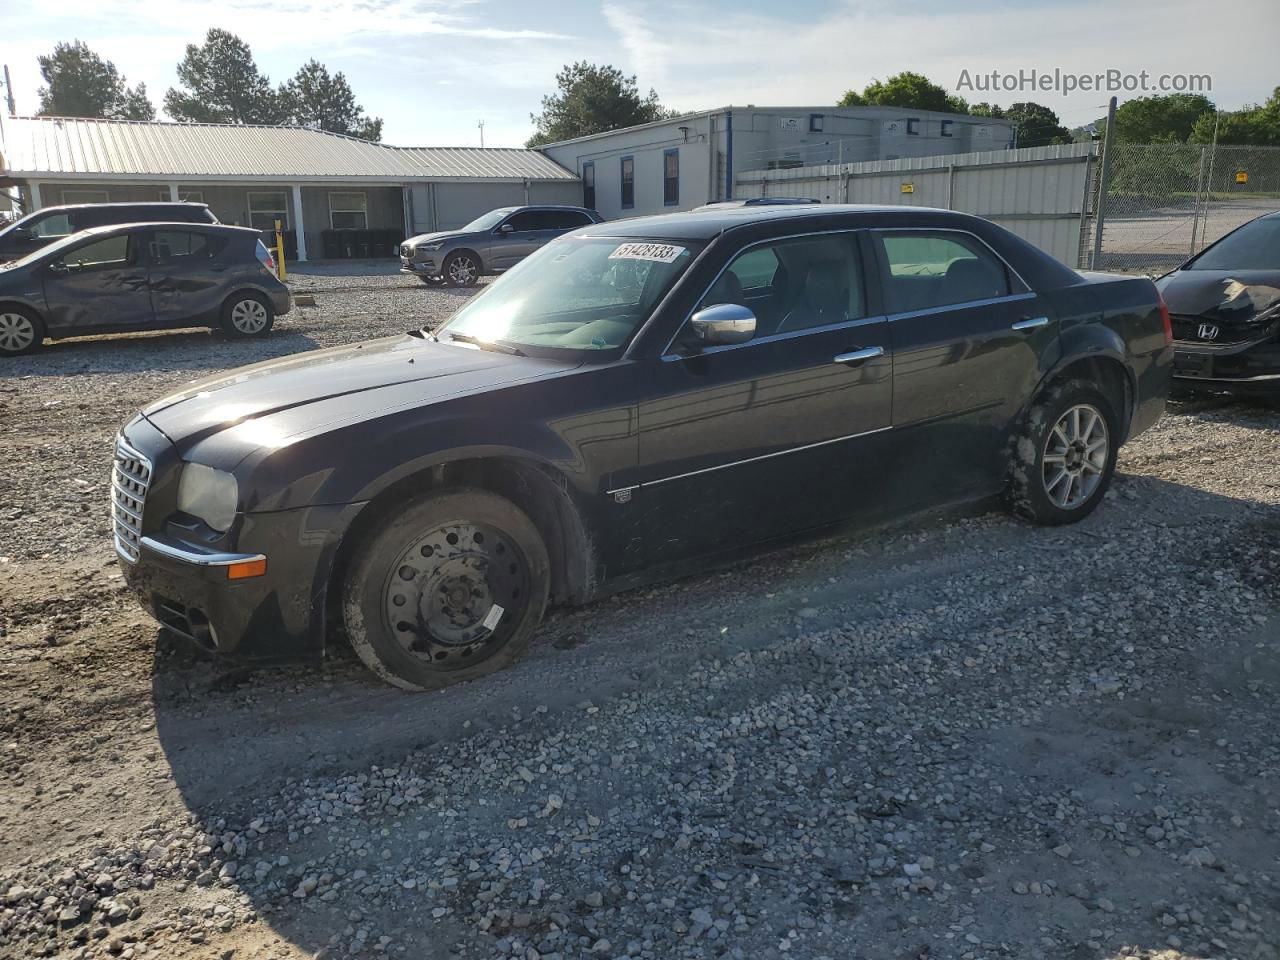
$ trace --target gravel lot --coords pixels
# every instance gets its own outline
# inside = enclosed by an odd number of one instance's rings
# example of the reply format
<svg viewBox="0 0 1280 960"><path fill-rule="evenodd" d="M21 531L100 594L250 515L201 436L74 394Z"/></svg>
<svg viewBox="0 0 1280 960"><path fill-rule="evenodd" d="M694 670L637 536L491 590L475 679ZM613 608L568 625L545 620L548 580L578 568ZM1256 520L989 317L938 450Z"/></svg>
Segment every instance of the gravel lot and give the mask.
<svg viewBox="0 0 1280 960"><path fill-rule="evenodd" d="M772 554L753 563L552 615L524 660L498 677L431 695L406 695L377 682L352 660L251 668L201 658L164 638L126 594L106 535L107 468L113 432L144 401L196 376L270 356L403 331L445 317L463 296L392 275L296 277L318 302L283 319L266 343L231 343L204 331L64 342L0 368L0 437L6 466L0 515L0 957L331 958L895 958L1279 958L1280 941L1280 413L1216 400L1175 406L1159 426L1126 448L1109 502L1082 525L1046 531L980 509Z"/></svg>

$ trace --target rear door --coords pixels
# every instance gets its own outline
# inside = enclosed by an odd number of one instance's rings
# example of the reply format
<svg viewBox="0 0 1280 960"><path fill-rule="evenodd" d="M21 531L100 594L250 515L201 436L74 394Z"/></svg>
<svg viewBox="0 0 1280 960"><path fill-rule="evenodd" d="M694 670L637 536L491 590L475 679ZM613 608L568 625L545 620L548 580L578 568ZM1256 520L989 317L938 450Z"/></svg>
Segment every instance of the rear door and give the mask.
<svg viewBox="0 0 1280 960"><path fill-rule="evenodd" d="M43 270L46 301L49 309L50 333L56 335L58 330L90 331L94 329L150 325L154 320L141 241L145 231L140 230L94 238L67 251Z"/></svg>
<svg viewBox="0 0 1280 960"><path fill-rule="evenodd" d="M914 506L1000 489L1006 480L1008 446L1015 418L1039 381L1042 370L1057 351L1057 323L1049 307L1016 273L977 236L957 229L870 230L891 330L893 354L894 460L886 464L895 496Z"/></svg>
<svg viewBox="0 0 1280 960"><path fill-rule="evenodd" d="M652 395L639 404L639 471L635 478L631 561L646 564L670 561L811 528L876 508L877 445L891 423L891 362L886 318L869 314L863 262L854 232L788 238L754 246L739 254L703 298L699 308L724 302L750 305L757 318L757 335L746 343L700 349L686 346L681 335L655 367Z"/></svg>
<svg viewBox="0 0 1280 960"><path fill-rule="evenodd" d="M157 324L169 326L190 322L213 322L217 320L226 289L229 263L227 257L230 238L225 235L173 228L150 231L147 235L147 250L149 257L149 290Z"/></svg>

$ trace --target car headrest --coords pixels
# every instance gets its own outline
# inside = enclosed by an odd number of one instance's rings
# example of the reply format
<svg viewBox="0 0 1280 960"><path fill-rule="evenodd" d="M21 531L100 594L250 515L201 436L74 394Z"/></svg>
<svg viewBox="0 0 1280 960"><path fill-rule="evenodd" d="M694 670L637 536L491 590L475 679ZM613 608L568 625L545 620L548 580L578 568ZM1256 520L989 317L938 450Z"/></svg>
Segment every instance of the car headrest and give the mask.
<svg viewBox="0 0 1280 960"><path fill-rule="evenodd" d="M848 307L848 295L849 275L847 263L836 260L816 260L809 263L806 270L803 295L806 302L813 308L824 311L836 310Z"/></svg>
<svg viewBox="0 0 1280 960"><path fill-rule="evenodd" d="M703 306L710 306L720 304L742 304L744 300L744 290L740 279L730 270L726 270L717 279L703 300Z"/></svg>
<svg viewBox="0 0 1280 960"><path fill-rule="evenodd" d="M967 258L954 261L948 266L943 283L943 289L948 302L956 303L1002 296L1007 292L1005 282L993 266L985 261L974 258Z"/></svg>

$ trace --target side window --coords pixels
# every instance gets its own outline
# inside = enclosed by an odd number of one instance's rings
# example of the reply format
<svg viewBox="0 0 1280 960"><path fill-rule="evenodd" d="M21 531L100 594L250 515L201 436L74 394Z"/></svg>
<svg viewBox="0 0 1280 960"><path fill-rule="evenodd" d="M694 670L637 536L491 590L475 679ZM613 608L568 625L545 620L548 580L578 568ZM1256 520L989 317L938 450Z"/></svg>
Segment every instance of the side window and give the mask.
<svg viewBox="0 0 1280 960"><path fill-rule="evenodd" d="M814 237L793 238L750 248L734 258L713 284L696 309L727 303L741 304L750 308L757 317L756 338L839 324L866 317L865 287L854 234L834 234Z"/></svg>
<svg viewBox="0 0 1280 960"><path fill-rule="evenodd" d="M43 238L60 237L69 235L72 231L68 213L57 213L41 219L30 225L30 229L35 236Z"/></svg>
<svg viewBox="0 0 1280 960"><path fill-rule="evenodd" d="M129 234L120 234L92 242L68 252L62 258L62 262L74 270L93 270L119 268L127 266L130 238Z"/></svg>
<svg viewBox="0 0 1280 960"><path fill-rule="evenodd" d="M1005 265L978 240L963 233L916 231L877 233L889 274L884 283L887 311L896 313L928 309L1009 295L1010 285Z"/></svg>
<svg viewBox="0 0 1280 960"><path fill-rule="evenodd" d="M584 214L574 211L545 211L544 216L544 229L557 230L569 230L590 224L590 219Z"/></svg>
<svg viewBox="0 0 1280 960"><path fill-rule="evenodd" d="M536 230L542 228L540 223L541 215L538 211L524 211L515 214L509 218L505 222L511 225L515 231L520 232Z"/></svg>
<svg viewBox="0 0 1280 960"><path fill-rule="evenodd" d="M199 233L183 231L158 231L152 236L152 254L157 263L192 263L207 262L218 256L225 247L227 238Z"/></svg>

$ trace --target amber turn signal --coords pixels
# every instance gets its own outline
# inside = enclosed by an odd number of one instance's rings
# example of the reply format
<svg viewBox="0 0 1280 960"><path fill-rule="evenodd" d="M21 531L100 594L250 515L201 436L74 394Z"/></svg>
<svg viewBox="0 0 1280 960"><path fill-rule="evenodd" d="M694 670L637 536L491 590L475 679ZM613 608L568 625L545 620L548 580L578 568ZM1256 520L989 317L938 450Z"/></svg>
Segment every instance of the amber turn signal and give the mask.
<svg viewBox="0 0 1280 960"><path fill-rule="evenodd" d="M267 560L264 556L255 559L242 561L227 565L227 579L234 580L252 578L265 575L267 568Z"/></svg>

